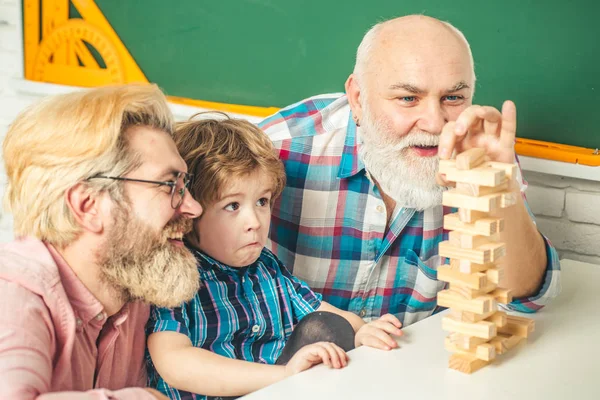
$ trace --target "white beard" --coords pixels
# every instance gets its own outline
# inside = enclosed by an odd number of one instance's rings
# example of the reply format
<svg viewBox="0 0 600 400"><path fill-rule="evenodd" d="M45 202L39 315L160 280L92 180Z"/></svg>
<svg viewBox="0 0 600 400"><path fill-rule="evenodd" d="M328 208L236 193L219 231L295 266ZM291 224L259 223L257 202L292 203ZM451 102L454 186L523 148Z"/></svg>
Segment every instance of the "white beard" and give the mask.
<svg viewBox="0 0 600 400"><path fill-rule="evenodd" d="M380 122L373 121L368 109L363 106L364 113L360 130L363 142L359 149L364 161L366 169L377 182L382 191L395 201L399 207L414 208L420 211L442 204L442 194L447 188L437 185L436 178L440 157L419 157L408 147L417 145L422 146L437 146L439 142L439 136L421 131L414 131L394 142L394 134L392 129Z"/></svg>

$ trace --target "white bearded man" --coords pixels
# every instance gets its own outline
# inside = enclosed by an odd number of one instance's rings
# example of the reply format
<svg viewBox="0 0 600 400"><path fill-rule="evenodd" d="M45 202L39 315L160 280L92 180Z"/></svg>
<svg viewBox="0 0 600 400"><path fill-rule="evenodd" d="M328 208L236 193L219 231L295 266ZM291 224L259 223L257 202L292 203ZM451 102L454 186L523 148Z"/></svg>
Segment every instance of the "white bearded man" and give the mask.
<svg viewBox="0 0 600 400"><path fill-rule="evenodd" d="M287 107L258 124L271 138L286 168L287 184L272 213L270 248L297 276L323 295L323 299L341 309L350 311L369 321L387 313L395 314L406 326L437 312L436 297L445 284L437 280L437 268L442 261L438 253L438 244L447 238L443 231L443 215L454 211L440 204L447 183L437 173L439 160L472 147L484 147L490 160L515 163L516 109L514 103L506 101L501 112L492 107L473 105L475 75L470 47L462 33L450 24L426 16L414 15L394 19L375 25L364 37L358 49L354 71L346 81L346 93L316 96ZM516 186L510 189L521 194L516 206L498 212L507 228L499 240L506 242L507 254L503 261L505 275L501 285L512 290L515 298L508 308L524 312L535 312L560 292L560 267L556 251L538 231L526 204L524 193L526 186L519 172Z"/></svg>

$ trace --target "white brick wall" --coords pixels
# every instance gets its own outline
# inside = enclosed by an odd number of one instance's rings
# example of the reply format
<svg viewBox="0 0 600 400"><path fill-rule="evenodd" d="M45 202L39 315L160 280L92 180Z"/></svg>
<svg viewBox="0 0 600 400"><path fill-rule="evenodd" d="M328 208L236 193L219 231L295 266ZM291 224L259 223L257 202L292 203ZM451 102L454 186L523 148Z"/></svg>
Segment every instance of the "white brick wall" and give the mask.
<svg viewBox="0 0 600 400"><path fill-rule="evenodd" d="M20 97L9 86L10 80L22 76L22 48L20 12L21 5L19 0L0 0L0 139L3 139L9 124L21 109L31 102L26 96ZM3 212L0 206L0 241L4 242L12 239L12 218ZM3 163L0 167L0 195L4 194L5 177Z"/></svg>
<svg viewBox="0 0 600 400"><path fill-rule="evenodd" d="M534 214L538 215L538 214L555 217L561 217L563 213L565 200L565 190L531 185L527 191L527 198Z"/></svg>
<svg viewBox="0 0 600 400"><path fill-rule="evenodd" d="M534 172L524 171L524 175L530 185L527 195L532 209L537 218L538 227L555 245L562 257L600 264L600 182ZM4 137L9 124L23 108L35 101L40 95L26 95L19 91L15 90L14 79L22 76L21 2L17 0L0 0L0 140ZM12 237L12 219L0 211L0 242L9 241ZM173 111L178 119L184 119L198 110L189 107L173 106ZM4 190L5 177L2 164L0 170L0 196Z"/></svg>
<svg viewBox="0 0 600 400"><path fill-rule="evenodd" d="M554 244L562 257L600 264L600 182L595 181L571 178L528 171L524 171L524 175L529 184L527 195L530 206L536 216L538 227Z"/></svg>

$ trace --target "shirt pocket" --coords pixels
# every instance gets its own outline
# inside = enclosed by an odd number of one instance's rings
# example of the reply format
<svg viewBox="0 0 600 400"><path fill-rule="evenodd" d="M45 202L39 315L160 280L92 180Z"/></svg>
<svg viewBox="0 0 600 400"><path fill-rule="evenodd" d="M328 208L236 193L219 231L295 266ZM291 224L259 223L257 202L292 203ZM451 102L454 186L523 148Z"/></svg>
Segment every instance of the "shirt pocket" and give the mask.
<svg viewBox="0 0 600 400"><path fill-rule="evenodd" d="M268 342L272 340L286 340L286 327L284 321L289 320L288 315L290 311L289 297L286 287L279 278L263 278L257 282L261 290L255 290L256 300L254 323L250 323L251 334L257 336L257 341L262 342Z"/></svg>
<svg viewBox="0 0 600 400"><path fill-rule="evenodd" d="M445 282L437 280L437 269L440 264L440 257L435 255L423 261L413 250L408 249L405 258L404 263L409 267L405 271L407 275L407 279L412 286L413 292L408 301L407 308L408 313L428 312L432 314L437 305L437 293L441 290L445 288ZM426 315L421 315L418 319L422 318Z"/></svg>

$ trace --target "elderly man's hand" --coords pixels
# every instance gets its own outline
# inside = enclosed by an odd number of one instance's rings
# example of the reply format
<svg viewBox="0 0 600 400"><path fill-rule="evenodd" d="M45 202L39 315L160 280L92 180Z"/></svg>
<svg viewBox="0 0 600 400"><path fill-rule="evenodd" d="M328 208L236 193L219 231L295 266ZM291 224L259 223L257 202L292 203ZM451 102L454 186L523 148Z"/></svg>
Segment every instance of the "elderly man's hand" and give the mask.
<svg viewBox="0 0 600 400"><path fill-rule="evenodd" d="M505 101L501 112L495 108L487 106L472 105L463 111L456 120L448 122L444 127L440 136L438 151L441 159L449 159L455 149L458 154L473 147L480 147L485 149L489 160L507 163L513 163L515 158L514 146L516 134L516 105L511 101Z"/></svg>
<svg viewBox="0 0 600 400"><path fill-rule="evenodd" d="M364 325L356 332L355 339L355 346L358 347L364 345L384 350L389 350L398 347L396 340L391 335L399 336L403 335L401 329L402 325L398 318L391 314L385 314L383 316Z"/></svg>

